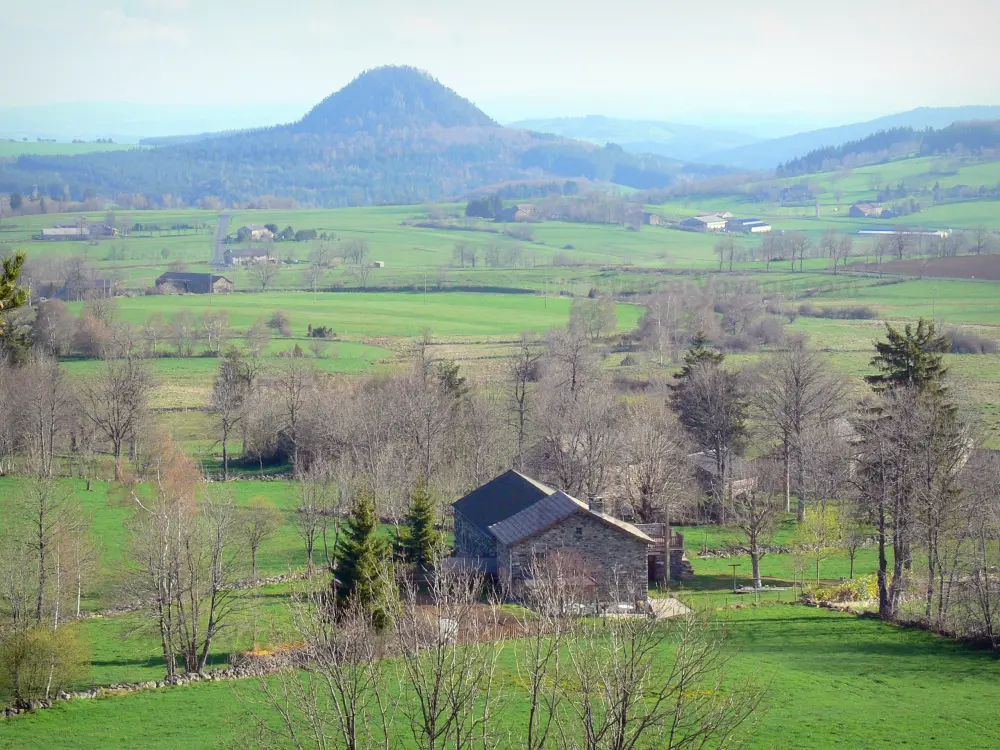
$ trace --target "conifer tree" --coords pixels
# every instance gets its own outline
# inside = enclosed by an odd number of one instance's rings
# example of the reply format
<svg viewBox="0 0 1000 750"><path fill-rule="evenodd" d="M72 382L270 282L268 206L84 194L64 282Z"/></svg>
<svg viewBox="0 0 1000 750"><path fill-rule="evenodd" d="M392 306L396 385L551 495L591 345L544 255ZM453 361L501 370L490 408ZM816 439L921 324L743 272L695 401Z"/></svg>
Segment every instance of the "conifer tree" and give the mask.
<svg viewBox="0 0 1000 750"><path fill-rule="evenodd" d="M334 588L337 598L345 604L349 601L379 616L383 615L388 593L386 589L388 576L384 575L388 551L385 544L377 538L377 519L374 498L369 487L363 486L357 491L351 513L346 523L344 532L338 543L336 551L334 577Z"/></svg>
<svg viewBox="0 0 1000 750"><path fill-rule="evenodd" d="M27 300L27 294L25 290L17 285L26 257L24 253L19 252L4 258L0 262L0 334L4 328L3 314L23 305Z"/></svg>
<svg viewBox="0 0 1000 750"><path fill-rule="evenodd" d="M402 554L407 563L413 564L420 570L432 564L436 555L440 551L442 543L441 535L436 526L437 517L436 504L428 489L426 480L420 476L411 495L411 504L406 519L406 527L402 541Z"/></svg>
<svg viewBox="0 0 1000 750"><path fill-rule="evenodd" d="M696 367L703 363L718 365L724 361L724 354L713 350L709 347L710 341L703 331L698 331L684 356L684 363L680 371L673 376L680 382L675 388L681 387Z"/></svg>
<svg viewBox="0 0 1000 750"><path fill-rule="evenodd" d="M908 323L901 332L886 322L887 341L875 343L876 353L870 364L880 370L879 374L866 377L866 381L879 393L897 387L913 387L926 395L943 396L946 389L942 382L947 370L943 364L943 354L951 348L947 337L936 333L934 323L920 318L915 329Z"/></svg>

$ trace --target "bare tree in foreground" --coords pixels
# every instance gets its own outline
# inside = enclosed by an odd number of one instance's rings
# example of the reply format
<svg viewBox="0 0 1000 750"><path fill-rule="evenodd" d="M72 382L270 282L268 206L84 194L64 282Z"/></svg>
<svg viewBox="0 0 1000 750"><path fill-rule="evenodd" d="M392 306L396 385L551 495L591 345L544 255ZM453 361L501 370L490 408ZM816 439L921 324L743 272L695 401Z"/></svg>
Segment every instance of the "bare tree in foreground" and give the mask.
<svg viewBox="0 0 1000 750"><path fill-rule="evenodd" d="M751 679L733 684L725 675L729 657L723 645L723 635L708 621L691 615L664 622L645 617L612 617L605 620L588 620L568 643L567 651L575 678L565 700L572 713L561 729L561 745L590 749L677 748L726 747L740 743L739 730L753 717L761 702L764 691Z"/></svg>
<svg viewBox="0 0 1000 750"><path fill-rule="evenodd" d="M134 439L147 413L149 396L152 386L152 380L148 367L144 361L134 356L127 355L120 359L106 358L103 369L80 385L80 402L87 417L111 445L115 463L115 481L121 481L123 448L129 439Z"/></svg>

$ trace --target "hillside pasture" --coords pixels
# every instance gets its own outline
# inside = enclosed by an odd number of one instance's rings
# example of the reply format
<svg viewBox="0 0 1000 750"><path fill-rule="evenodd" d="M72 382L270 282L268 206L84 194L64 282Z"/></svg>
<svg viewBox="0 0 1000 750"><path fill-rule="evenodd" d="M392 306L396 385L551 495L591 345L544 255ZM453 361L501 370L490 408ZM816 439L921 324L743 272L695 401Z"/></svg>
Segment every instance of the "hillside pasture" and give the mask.
<svg viewBox="0 0 1000 750"><path fill-rule="evenodd" d="M282 310L289 314L298 335L305 335L307 325L330 327L340 338L359 339L374 337L415 337L427 331L436 336L515 336L527 330L541 331L568 323L571 300L566 298L547 298L531 294L422 293L344 293L271 292L258 294L206 295L153 295L119 300L119 318L136 326L157 313L167 319L182 309L197 315L210 310L227 310L232 328L245 331L259 318L269 316L273 311ZM618 324L622 331L634 327L642 312L637 305L618 304Z"/></svg>
<svg viewBox="0 0 1000 750"><path fill-rule="evenodd" d="M924 748L957 747L986 750L1000 744L1000 732L993 718L1000 699L1000 667L995 657L918 630L905 630L870 619L788 604L754 607L728 612L724 618L732 660L727 671L732 682L752 676L766 684L765 711L757 718L750 748L826 748L859 746ZM233 742L246 729L248 705L261 699L258 683L252 680L229 684L209 683L66 703L0 725L0 740L10 747L29 749L112 748L140 745L149 748L213 748ZM517 747L526 722L527 703L510 649L502 652L495 679L504 700L500 728L511 733L507 747ZM394 736L395 747L417 747L402 716Z"/></svg>

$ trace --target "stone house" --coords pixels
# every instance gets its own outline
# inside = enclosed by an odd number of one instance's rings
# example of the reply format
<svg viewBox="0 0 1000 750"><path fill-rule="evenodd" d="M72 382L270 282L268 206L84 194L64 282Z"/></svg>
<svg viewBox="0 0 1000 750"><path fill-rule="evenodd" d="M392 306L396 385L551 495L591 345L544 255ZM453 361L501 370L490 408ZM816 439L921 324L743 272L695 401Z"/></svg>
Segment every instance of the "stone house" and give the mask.
<svg viewBox="0 0 1000 750"><path fill-rule="evenodd" d="M509 584L515 593L521 585L529 584L534 562L559 553L571 553L579 558L597 599L603 601L626 595L628 600L646 600L649 582L662 580L666 571L667 548L661 524L651 524L647 531L661 534L658 538L639 527L606 514L600 498L584 502L546 486L512 469L454 503L456 557L484 570ZM675 535L671 541L676 547L670 554L672 572L683 556L683 540Z"/></svg>
<svg viewBox="0 0 1000 750"><path fill-rule="evenodd" d="M168 272L161 275L156 281L156 288L162 291L168 291L173 290L179 293L210 294L223 293L229 293L234 291L234 283L226 277L213 274L201 273Z"/></svg>

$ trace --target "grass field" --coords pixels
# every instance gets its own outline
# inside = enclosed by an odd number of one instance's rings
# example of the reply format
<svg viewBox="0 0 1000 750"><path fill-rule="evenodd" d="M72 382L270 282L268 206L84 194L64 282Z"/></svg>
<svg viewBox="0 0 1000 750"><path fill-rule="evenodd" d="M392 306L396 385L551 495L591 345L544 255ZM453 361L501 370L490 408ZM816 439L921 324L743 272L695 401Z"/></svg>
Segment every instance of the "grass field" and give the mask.
<svg viewBox="0 0 1000 750"><path fill-rule="evenodd" d="M753 674L767 685L766 712L761 715L750 748L917 747L993 748L1000 742L1000 730L995 721L995 708L1000 702L1000 665L991 654L974 651L925 632L899 629L879 622L802 606L773 605L728 612L724 618L734 658L729 668L734 679ZM245 721L245 701L257 699L254 681L233 684L215 683L60 704L54 709L0 724L0 746L15 748L114 748L140 745L152 748L211 748L225 746ZM518 701L521 681L516 677L511 656L502 656L497 677L505 704L499 715L512 739L502 747L516 747L525 719L524 704ZM401 718L393 746L413 747L409 733Z"/></svg>
<svg viewBox="0 0 1000 750"><path fill-rule="evenodd" d="M548 298L527 294L482 294L460 293L431 294L409 293L320 293L279 293L216 295L150 296L120 300L119 313L122 321L139 324L155 313L167 318L180 309L197 314L210 309L227 310L234 328L244 330L260 317L277 310L288 312L298 333L304 336L308 324L331 327L338 335L350 338L420 336L426 329L434 336L477 336L516 335L527 330L541 331L568 323L571 300L564 298ZM624 329L634 327L640 315L640 307L633 305L618 305L619 326Z"/></svg>

